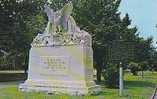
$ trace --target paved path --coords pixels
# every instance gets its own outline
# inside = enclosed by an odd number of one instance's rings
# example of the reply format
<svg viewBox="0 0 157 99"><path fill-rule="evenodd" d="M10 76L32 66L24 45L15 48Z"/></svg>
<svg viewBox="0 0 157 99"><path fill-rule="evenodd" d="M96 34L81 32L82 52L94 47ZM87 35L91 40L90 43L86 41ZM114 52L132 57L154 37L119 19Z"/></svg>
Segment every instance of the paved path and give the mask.
<svg viewBox="0 0 157 99"><path fill-rule="evenodd" d="M157 99L157 94L156 92L154 99Z"/></svg>
<svg viewBox="0 0 157 99"><path fill-rule="evenodd" d="M21 81L14 81L12 82L0 82L0 88L5 88L11 86L18 85L23 82Z"/></svg>
<svg viewBox="0 0 157 99"><path fill-rule="evenodd" d="M20 70L9 70L11 71L7 70L0 70L0 74L9 74L22 73L26 73L24 71Z"/></svg>
<svg viewBox="0 0 157 99"><path fill-rule="evenodd" d="M152 99L157 99L157 87L152 97Z"/></svg>

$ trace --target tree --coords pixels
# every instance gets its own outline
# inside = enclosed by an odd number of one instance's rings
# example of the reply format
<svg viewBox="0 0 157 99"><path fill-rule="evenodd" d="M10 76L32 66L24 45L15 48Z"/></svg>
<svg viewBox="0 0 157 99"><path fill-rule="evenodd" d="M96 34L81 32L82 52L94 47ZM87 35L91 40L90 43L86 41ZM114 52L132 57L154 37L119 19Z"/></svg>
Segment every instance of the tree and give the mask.
<svg viewBox="0 0 157 99"><path fill-rule="evenodd" d="M132 74L136 76L138 75L139 68L139 64L134 62L130 62L129 65L129 67L128 67L131 71Z"/></svg>
<svg viewBox="0 0 157 99"><path fill-rule="evenodd" d="M149 69L152 71L157 71L157 50L155 48L151 53L151 58L148 60L149 66L150 64Z"/></svg>
<svg viewBox="0 0 157 99"><path fill-rule="evenodd" d="M96 0L93 2L90 0L85 0L80 3L76 3L79 5L75 5L74 14L76 20L82 29L84 29L89 32L92 36L93 40L94 58L96 65L95 67L97 71L97 80L100 81L101 81L101 75L102 71L105 67L108 61L108 50L107 52L108 47L112 41L119 40L121 39L125 41L133 41L136 39L137 35L136 36L137 29L136 27L132 28L127 27L131 24L131 21L128 14L122 19L120 17L120 13L118 12L118 8L120 4L121 0Z"/></svg>
<svg viewBox="0 0 157 99"><path fill-rule="evenodd" d="M96 64L95 69L96 67L97 73L97 80L100 81L101 81L101 76L102 70L104 67L105 62L106 60L105 55L107 51L106 52L107 41L109 41L116 38L116 33L115 31L114 33L112 28L116 28L116 24L113 24L121 20L118 19L117 21L117 17L119 16L119 13L117 13L117 9L119 4L119 1L117 1L114 5L112 0L110 2L106 0L97 0L94 2L90 1L92 0L87 0L83 2L84 3L80 5L82 6L77 6L75 10L75 18L78 23L79 23L80 27L84 29L89 32L92 36L93 40L94 60ZM83 17L78 17L81 16Z"/></svg>
<svg viewBox="0 0 157 99"><path fill-rule="evenodd" d="M106 69L104 73L103 72L103 76L105 80L107 86L113 88L118 88L119 86L119 79L116 78L119 78L119 75L117 75L119 72L119 66L117 64L113 64L111 63L109 64L108 64Z"/></svg>
<svg viewBox="0 0 157 99"><path fill-rule="evenodd" d="M139 67L141 71L141 75L143 79L144 73L143 71L148 70L148 64L149 66L148 61L144 61L140 63L140 67Z"/></svg>
<svg viewBox="0 0 157 99"><path fill-rule="evenodd" d="M23 63L28 57L28 53L30 46L31 41L32 43L32 39L37 33L41 28L43 24L42 16L40 16L41 14L41 10L40 5L42 5L42 0L25 0L21 1L13 0L2 0L0 3L0 10L2 14L1 13L0 20L0 34L1 40L0 44L1 48L10 54L9 58L13 57L11 58L13 59L9 59L14 61L12 65L23 65L20 63ZM23 60L20 60L22 56ZM28 63L28 61L24 63ZM19 63L21 64L16 64Z"/></svg>
<svg viewBox="0 0 157 99"><path fill-rule="evenodd" d="M146 40L140 37L136 40L135 55L135 61L141 64L141 65L143 69L147 69L149 68L144 68L147 66L143 64L147 64L146 63L151 65L153 57L152 57L154 50L154 46L152 45L153 39L152 37L146 39Z"/></svg>

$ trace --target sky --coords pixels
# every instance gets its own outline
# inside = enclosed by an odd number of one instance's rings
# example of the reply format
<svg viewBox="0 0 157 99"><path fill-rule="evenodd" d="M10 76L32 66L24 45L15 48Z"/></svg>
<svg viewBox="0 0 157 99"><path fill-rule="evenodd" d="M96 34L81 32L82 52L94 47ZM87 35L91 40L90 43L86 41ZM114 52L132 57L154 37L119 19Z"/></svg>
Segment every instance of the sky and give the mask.
<svg viewBox="0 0 157 99"><path fill-rule="evenodd" d="M153 36L154 40L153 44L157 47L157 44L154 42L157 42L157 27L156 29L157 21L157 0L122 0L119 10L121 13L122 18L127 12L129 14L130 18L132 21L132 26L137 26L138 30L139 33L140 31L140 36L144 37L145 38L152 36Z"/></svg>

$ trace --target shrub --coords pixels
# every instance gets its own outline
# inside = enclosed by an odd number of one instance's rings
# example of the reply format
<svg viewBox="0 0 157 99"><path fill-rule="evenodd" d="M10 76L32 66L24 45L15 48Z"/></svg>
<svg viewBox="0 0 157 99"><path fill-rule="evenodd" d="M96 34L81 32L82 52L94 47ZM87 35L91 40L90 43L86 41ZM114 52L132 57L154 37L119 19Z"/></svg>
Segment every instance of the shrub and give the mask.
<svg viewBox="0 0 157 99"><path fill-rule="evenodd" d="M118 88L119 84L119 69L117 64L113 64L111 63L107 65L106 69L103 73L103 76L105 80L105 82L107 86L107 87L114 88Z"/></svg>
<svg viewBox="0 0 157 99"><path fill-rule="evenodd" d="M137 76L138 74L139 68L140 68L138 63L132 62L130 62L129 65L129 67L128 67L131 71L132 74Z"/></svg>

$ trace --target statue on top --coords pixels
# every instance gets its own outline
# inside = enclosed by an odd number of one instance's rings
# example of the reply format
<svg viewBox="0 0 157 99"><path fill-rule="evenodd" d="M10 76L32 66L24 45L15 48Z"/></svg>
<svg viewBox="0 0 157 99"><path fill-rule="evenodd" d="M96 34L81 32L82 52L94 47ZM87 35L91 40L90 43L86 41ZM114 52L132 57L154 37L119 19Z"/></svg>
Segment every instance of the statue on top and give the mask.
<svg viewBox="0 0 157 99"><path fill-rule="evenodd" d="M54 45L52 46L59 45L65 45L82 44L91 45L91 36L86 32L82 30L77 26L75 21L73 17L71 16L73 8L72 2L68 2L61 10L57 11L56 12L47 5L44 6L45 9L44 10L46 13L48 17L48 21L47 26L43 34L38 34L34 40L33 41L32 46L49 46Z"/></svg>

